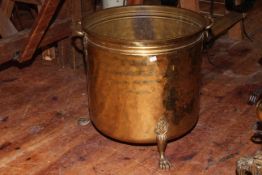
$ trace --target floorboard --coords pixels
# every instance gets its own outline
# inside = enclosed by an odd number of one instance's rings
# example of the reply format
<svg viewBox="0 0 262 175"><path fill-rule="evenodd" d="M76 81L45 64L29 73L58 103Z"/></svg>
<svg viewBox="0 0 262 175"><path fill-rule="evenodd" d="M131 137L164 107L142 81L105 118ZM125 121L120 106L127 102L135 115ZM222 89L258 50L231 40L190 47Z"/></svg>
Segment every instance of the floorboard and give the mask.
<svg viewBox="0 0 262 175"><path fill-rule="evenodd" d="M134 146L113 141L103 136L90 124L86 126L78 126L78 118L88 117L88 108L85 75L80 71L75 72L68 68L60 68L55 64L38 59L31 65L23 68L11 67L0 72L0 175L7 175L172 175L176 174L183 175L230 175L235 174L236 162L240 157L254 154L261 146L251 142L252 128L257 119L255 117L255 107L247 105L248 96L251 90L262 86L262 14L261 10L262 2L257 1L257 7L249 15L245 22L248 34L253 38L253 43L246 39L239 41L230 40L225 36L221 37L207 53L203 53L203 59L200 119L195 128L188 134L182 138L168 144L167 155L173 165L170 171L163 171L158 169L158 156L156 146ZM210 62L206 60L208 55Z"/></svg>

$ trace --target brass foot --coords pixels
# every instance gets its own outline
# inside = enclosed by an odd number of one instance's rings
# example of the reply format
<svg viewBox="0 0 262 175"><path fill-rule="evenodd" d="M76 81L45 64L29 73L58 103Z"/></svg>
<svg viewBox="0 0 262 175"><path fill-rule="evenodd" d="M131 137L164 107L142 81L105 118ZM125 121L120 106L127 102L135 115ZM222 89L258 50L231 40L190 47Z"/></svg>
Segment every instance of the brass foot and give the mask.
<svg viewBox="0 0 262 175"><path fill-rule="evenodd" d="M168 123L165 118L161 118L159 122L157 124L155 131L156 135L156 139L158 147L158 149L160 156L159 165L160 169L166 170L170 169L171 165L171 164L168 160L165 155L165 152L167 144L167 139Z"/></svg>
<svg viewBox="0 0 262 175"><path fill-rule="evenodd" d="M171 166L171 164L168 159L164 156L162 158L160 155L160 159L159 164L160 169L167 170L169 170Z"/></svg>

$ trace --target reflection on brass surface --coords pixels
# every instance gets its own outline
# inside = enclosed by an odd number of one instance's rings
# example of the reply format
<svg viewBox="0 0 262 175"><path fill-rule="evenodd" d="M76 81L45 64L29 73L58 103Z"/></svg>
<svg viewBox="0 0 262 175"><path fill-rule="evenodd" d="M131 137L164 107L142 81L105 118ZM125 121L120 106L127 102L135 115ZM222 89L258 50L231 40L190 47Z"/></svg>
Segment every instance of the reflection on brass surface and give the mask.
<svg viewBox="0 0 262 175"><path fill-rule="evenodd" d="M171 165L166 156L165 153L166 148L167 144L167 137L168 127L168 123L165 117L162 117L157 124L155 129L157 145L158 145L158 149L160 156L159 163L159 167L162 169L169 169Z"/></svg>
<svg viewBox="0 0 262 175"><path fill-rule="evenodd" d="M262 173L262 152L257 152L254 157L245 157L238 160L237 165L237 174L240 175L261 175Z"/></svg>

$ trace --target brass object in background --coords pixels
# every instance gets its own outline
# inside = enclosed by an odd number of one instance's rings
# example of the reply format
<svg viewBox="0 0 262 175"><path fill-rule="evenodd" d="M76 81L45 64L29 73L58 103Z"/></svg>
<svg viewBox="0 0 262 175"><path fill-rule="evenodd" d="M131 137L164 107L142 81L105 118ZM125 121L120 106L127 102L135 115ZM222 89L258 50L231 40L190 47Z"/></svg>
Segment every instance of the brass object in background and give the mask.
<svg viewBox="0 0 262 175"><path fill-rule="evenodd" d="M255 125L253 131L254 129L254 134L251 139L253 142L257 143L262 144L262 88L259 88L252 92L252 93L249 98L248 104L252 105L256 105L256 115L258 120Z"/></svg>
<svg viewBox="0 0 262 175"><path fill-rule="evenodd" d="M261 175L262 173L262 152L257 152L255 156L253 157L248 157L240 158L237 163L237 174L240 175Z"/></svg>
<svg viewBox="0 0 262 175"><path fill-rule="evenodd" d="M262 173L262 152L260 151L259 151L252 157L244 157L240 158L237 162L237 174L240 175L261 175ZM253 142L262 144L261 135L262 137L262 127L261 129L262 123L262 89L258 89L254 91L250 96L248 103L252 105L256 104L256 113L257 117L259 120L255 125L254 131L255 133L251 138Z"/></svg>

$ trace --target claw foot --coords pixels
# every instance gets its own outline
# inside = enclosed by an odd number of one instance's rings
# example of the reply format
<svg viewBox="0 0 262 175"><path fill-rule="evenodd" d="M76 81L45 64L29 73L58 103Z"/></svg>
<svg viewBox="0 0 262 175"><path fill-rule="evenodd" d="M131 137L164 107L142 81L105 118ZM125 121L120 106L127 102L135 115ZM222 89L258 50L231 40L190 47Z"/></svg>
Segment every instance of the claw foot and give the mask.
<svg viewBox="0 0 262 175"><path fill-rule="evenodd" d="M158 149L160 157L159 165L160 169L165 170L169 170L171 166L170 162L168 160L165 155L165 152L167 144L167 140L168 122L167 123L166 118L161 118L159 122L157 124L155 131L156 135L156 139L158 147Z"/></svg>
<svg viewBox="0 0 262 175"><path fill-rule="evenodd" d="M159 164L160 169L165 170L169 170L171 166L171 164L168 160L167 158L161 158Z"/></svg>

